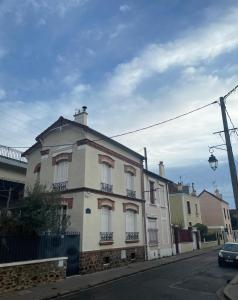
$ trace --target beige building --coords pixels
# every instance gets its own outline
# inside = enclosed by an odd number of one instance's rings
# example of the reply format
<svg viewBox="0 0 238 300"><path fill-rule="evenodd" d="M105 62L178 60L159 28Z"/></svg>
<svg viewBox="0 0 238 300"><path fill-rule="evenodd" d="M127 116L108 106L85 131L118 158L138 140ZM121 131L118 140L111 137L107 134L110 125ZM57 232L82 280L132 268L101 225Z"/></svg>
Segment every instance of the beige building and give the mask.
<svg viewBox="0 0 238 300"><path fill-rule="evenodd" d="M25 181L26 177L26 173L27 163L25 159L21 157L21 152L15 149L0 145L0 210L3 209L13 208L19 204L19 201L23 195Z"/></svg>
<svg viewBox="0 0 238 300"><path fill-rule="evenodd" d="M185 186L180 183L176 184L170 185L170 194L169 198L171 210L171 221L173 225L176 225L184 229L188 229L188 228L193 226L198 223L202 223L201 215L200 206L199 200L194 189L191 191L189 186Z"/></svg>
<svg viewBox="0 0 238 300"><path fill-rule="evenodd" d="M36 143L24 153L28 160L26 186L33 186L37 180L50 190L54 189L60 191L62 196L62 221L69 214L71 226L68 231L75 231L80 233L80 264L81 272L92 272L115 266L126 264L131 261L144 259L145 241L144 232L145 224L143 223L144 203L141 183L143 179L143 156L87 126L87 114L85 106L82 111L77 113L73 121L61 117L36 138Z"/></svg>
<svg viewBox="0 0 238 300"><path fill-rule="evenodd" d="M230 215L228 202L224 201L221 194L219 192L217 188L214 195L206 190L203 190L198 197L199 199L201 210L202 220L203 224L207 225L208 229L211 231L220 232L224 237L224 238L230 241L232 240L232 231Z"/></svg>
<svg viewBox="0 0 238 300"><path fill-rule="evenodd" d="M170 181L165 178L160 175L154 173L144 169L144 182L145 198L146 202L145 207L146 222L147 250L147 255L149 260L161 257L168 256L172 255L173 244L171 234L171 229L170 214L168 196L168 184ZM163 169L163 162L160 163L160 168Z"/></svg>

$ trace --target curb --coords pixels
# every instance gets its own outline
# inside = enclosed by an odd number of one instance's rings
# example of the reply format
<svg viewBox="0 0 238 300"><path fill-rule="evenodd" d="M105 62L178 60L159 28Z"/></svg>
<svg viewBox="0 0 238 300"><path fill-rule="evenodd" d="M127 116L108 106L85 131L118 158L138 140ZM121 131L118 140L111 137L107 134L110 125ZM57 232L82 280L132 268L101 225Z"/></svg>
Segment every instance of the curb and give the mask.
<svg viewBox="0 0 238 300"><path fill-rule="evenodd" d="M228 284L224 287L223 292L225 299L232 300L236 300L238 297L238 277L237 275L228 283L230 284ZM236 291L234 296L234 290Z"/></svg>
<svg viewBox="0 0 238 300"><path fill-rule="evenodd" d="M180 257L177 259L169 261L159 262L158 265L144 268L140 270L134 271L128 274L121 275L117 277L110 279L104 280L98 283L92 284L88 284L88 286L87 287L83 287L75 290L58 292L57 295L49 297L39 298L39 300L45 300L54 299L58 297L62 297L66 296L75 295L79 293L80 292L85 291L94 287L99 287L105 285L105 284L115 282L122 279L133 276L136 274L142 273L151 270L156 269L162 266L167 265L178 262L190 259L191 258L203 255L209 252L216 250L220 246L216 246L214 247L208 248L207 251L200 252L187 257ZM177 255L173 256L176 257L176 256Z"/></svg>

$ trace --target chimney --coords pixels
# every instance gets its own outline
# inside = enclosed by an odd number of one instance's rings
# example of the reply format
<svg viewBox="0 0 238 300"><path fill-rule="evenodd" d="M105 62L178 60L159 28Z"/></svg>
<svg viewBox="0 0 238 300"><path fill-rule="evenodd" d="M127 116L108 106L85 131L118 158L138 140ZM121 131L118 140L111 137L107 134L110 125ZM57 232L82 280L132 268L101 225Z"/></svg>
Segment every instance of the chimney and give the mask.
<svg viewBox="0 0 238 300"><path fill-rule="evenodd" d="M179 192L183 192L183 186L182 182L178 182L177 187L177 191Z"/></svg>
<svg viewBox="0 0 238 300"><path fill-rule="evenodd" d="M159 174L161 177L165 177L165 170L163 162L164 161L160 161L159 166Z"/></svg>
<svg viewBox="0 0 238 300"><path fill-rule="evenodd" d="M79 109L74 115L74 121L83 125L87 126L87 118L88 114L86 110L87 110L87 106L83 106L81 112Z"/></svg>
<svg viewBox="0 0 238 300"><path fill-rule="evenodd" d="M192 183L192 191L191 195L194 196L196 196L196 192L195 185L196 184Z"/></svg>
<svg viewBox="0 0 238 300"><path fill-rule="evenodd" d="M221 200L222 198L222 194L220 194L218 187L217 189L216 187L215 192L216 197L220 198Z"/></svg>

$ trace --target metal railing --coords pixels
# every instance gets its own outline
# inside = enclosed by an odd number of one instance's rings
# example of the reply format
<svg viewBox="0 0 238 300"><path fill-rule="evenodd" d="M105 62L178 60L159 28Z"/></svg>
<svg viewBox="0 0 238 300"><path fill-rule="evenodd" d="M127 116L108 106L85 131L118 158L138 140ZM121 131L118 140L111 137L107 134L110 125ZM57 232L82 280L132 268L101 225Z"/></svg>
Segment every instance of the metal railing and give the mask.
<svg viewBox="0 0 238 300"><path fill-rule="evenodd" d="M126 232L126 241L135 241L139 240L139 232Z"/></svg>
<svg viewBox="0 0 238 300"><path fill-rule="evenodd" d="M58 191L58 192L67 190L68 186L68 181L66 181L64 182L53 183L52 185L53 191Z"/></svg>
<svg viewBox="0 0 238 300"><path fill-rule="evenodd" d="M136 191L131 190L127 189L127 196L132 198L136 198Z"/></svg>
<svg viewBox="0 0 238 300"><path fill-rule="evenodd" d="M2 145L0 145L0 156L1 156L12 159L23 162L27 162L27 159L25 157L21 157L22 153L22 152L13 148Z"/></svg>
<svg viewBox="0 0 238 300"><path fill-rule="evenodd" d="M105 192L112 192L113 190L113 185L105 183L101 183L101 190Z"/></svg>
<svg viewBox="0 0 238 300"><path fill-rule="evenodd" d="M113 232L100 232L100 241L113 241Z"/></svg>

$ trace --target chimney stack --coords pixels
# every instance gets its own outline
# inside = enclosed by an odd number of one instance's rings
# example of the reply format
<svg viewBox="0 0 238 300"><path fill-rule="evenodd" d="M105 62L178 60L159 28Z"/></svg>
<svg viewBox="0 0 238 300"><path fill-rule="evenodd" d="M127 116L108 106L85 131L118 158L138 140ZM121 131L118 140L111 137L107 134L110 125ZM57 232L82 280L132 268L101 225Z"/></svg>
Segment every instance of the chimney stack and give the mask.
<svg viewBox="0 0 238 300"><path fill-rule="evenodd" d="M222 194L220 193L218 187L217 189L216 187L215 192L216 197L220 198L221 200L222 198Z"/></svg>
<svg viewBox="0 0 238 300"><path fill-rule="evenodd" d="M74 115L74 121L80 124L87 126L87 118L88 114L86 110L87 110L87 106L83 106L81 112L79 109Z"/></svg>
<svg viewBox="0 0 238 300"><path fill-rule="evenodd" d="M163 162L164 161L160 161L159 166L159 174L161 177L165 177L165 170Z"/></svg>

